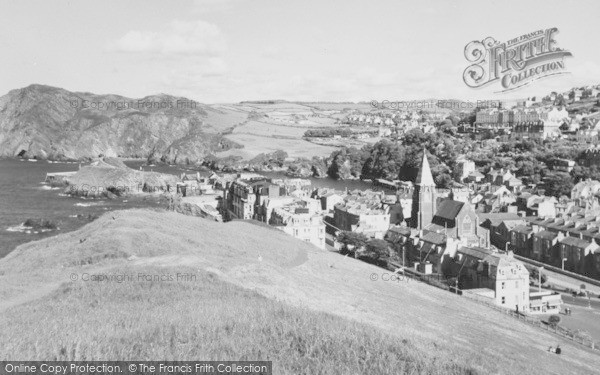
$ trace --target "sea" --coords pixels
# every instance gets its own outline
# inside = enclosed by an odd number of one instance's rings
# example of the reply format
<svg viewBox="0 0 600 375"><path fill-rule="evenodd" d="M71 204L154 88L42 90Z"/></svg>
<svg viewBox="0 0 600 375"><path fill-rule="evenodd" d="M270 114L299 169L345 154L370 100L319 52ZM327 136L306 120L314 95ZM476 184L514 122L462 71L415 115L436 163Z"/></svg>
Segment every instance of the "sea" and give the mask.
<svg viewBox="0 0 600 375"><path fill-rule="evenodd" d="M0 159L0 258L5 256L20 244L75 230L108 211L136 208L152 207L156 208L165 207L165 203L160 201L158 196L131 197L122 197L115 199L90 199L64 195L64 188L52 187L44 183L47 173L75 171L86 163L58 162L30 159ZM125 161L125 164L134 169L181 175L182 173L208 175L211 171L190 169L180 166L158 165L146 165L145 161ZM327 187L342 190L346 187L350 190L371 188L371 183L357 180L341 181L326 178L322 179L310 178L313 187ZM37 230L23 225L28 219L47 220L57 224L57 228L53 230ZM287 178L284 173L260 173L272 178Z"/></svg>

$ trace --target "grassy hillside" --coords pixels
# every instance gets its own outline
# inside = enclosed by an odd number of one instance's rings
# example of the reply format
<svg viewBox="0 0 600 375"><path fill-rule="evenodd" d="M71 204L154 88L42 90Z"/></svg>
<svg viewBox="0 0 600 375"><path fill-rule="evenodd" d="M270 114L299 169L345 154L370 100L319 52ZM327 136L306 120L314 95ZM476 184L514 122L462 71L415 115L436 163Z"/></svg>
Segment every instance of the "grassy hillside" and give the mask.
<svg viewBox="0 0 600 375"><path fill-rule="evenodd" d="M384 271L356 260L325 252L274 230L239 221L223 224L171 213L145 210L111 212L77 231L20 246L0 262L0 358L37 359L260 359L273 360L276 374L432 373L437 374L474 373L588 374L600 367L600 356L465 299L416 282L371 281L370 276ZM186 279L167 281L146 281L148 277L186 275ZM545 348L561 343L564 355L550 355ZM81 281L90 275L113 276L112 281Z"/></svg>
<svg viewBox="0 0 600 375"><path fill-rule="evenodd" d="M143 272L147 275L175 274L185 272L197 276L194 280L179 283L138 281L118 283L95 282L67 284L23 314L23 310L13 309L7 318L8 326L2 325L2 330L8 335L1 354L3 358L39 358L58 360L108 359L112 358L186 360L201 358L208 360L236 359L241 360L273 360L277 373L299 374L329 373L386 373L388 368L411 373L468 374L468 369L443 360L430 362L413 350L409 343L365 325L347 321L331 315L288 306L219 280L214 274L183 267L144 267ZM20 327L37 327L42 321L45 328L35 337L22 334ZM140 270L135 267L116 267L113 272L136 275ZM68 317L60 320L48 317Z"/></svg>

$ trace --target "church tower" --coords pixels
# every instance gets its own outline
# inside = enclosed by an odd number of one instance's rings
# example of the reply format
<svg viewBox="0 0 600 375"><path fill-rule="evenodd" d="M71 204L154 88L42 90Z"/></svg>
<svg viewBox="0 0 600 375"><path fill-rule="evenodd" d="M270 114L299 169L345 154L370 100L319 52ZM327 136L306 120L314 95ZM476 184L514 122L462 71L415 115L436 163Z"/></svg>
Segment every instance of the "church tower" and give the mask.
<svg viewBox="0 0 600 375"><path fill-rule="evenodd" d="M423 151L423 160L417 177L415 183L413 194L411 222L412 220L412 227L420 230L421 229L431 223L436 211L436 194L435 183L433 179L428 160L425 148Z"/></svg>

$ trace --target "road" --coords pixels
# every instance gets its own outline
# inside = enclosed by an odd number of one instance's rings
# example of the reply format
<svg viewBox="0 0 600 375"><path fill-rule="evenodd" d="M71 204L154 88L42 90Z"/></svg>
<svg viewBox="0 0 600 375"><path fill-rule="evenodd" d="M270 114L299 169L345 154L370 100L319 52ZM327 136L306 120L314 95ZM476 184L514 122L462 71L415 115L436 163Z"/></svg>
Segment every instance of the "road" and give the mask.
<svg viewBox="0 0 600 375"><path fill-rule="evenodd" d="M584 284L587 291L588 291L595 295L591 298L597 298L598 295L600 295L600 287L582 281L547 269L545 269L541 272L548 277L548 279L545 285L556 287L556 289L563 289L563 290L568 288L572 290L579 291L582 284Z"/></svg>
<svg viewBox="0 0 600 375"><path fill-rule="evenodd" d="M589 301L587 297L573 297L571 294L561 293L563 302L566 304L583 307L587 307L591 305L592 309L600 311L600 298L595 297L589 298Z"/></svg>

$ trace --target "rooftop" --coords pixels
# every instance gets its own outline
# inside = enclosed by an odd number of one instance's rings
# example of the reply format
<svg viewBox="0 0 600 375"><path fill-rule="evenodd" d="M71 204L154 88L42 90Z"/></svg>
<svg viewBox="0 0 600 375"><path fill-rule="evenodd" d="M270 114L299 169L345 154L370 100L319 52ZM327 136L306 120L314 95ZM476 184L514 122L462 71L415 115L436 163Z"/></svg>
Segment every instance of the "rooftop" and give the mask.
<svg viewBox="0 0 600 375"><path fill-rule="evenodd" d="M580 238L569 236L568 236L564 238L559 242L562 244L579 248L585 248L591 245L592 243Z"/></svg>
<svg viewBox="0 0 600 375"><path fill-rule="evenodd" d="M457 201L450 199L445 199L440 202L437 209L435 216L450 220L454 220L458 214L461 210L465 203L463 202Z"/></svg>
<svg viewBox="0 0 600 375"><path fill-rule="evenodd" d="M551 240L557 237L557 233L552 232L544 230L534 234L534 237L536 237Z"/></svg>

